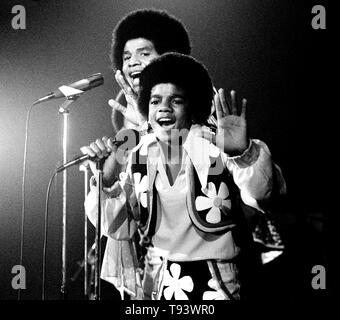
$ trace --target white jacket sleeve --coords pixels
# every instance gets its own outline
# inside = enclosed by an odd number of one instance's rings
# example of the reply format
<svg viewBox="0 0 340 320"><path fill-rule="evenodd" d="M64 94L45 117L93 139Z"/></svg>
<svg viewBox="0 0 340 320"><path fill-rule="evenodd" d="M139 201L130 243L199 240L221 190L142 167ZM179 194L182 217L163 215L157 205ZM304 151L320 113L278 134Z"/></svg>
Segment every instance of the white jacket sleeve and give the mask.
<svg viewBox="0 0 340 320"><path fill-rule="evenodd" d="M248 205L256 208L262 211L260 205L261 201L269 199L273 190L273 170L275 170L275 174L280 176L279 180L281 184L280 189L285 191L285 183L280 170L277 166L272 163L271 154L266 144L259 140L252 140L248 148L242 155L233 157L223 154L225 164L233 176L234 180L240 191L242 200Z"/></svg>
<svg viewBox="0 0 340 320"><path fill-rule="evenodd" d="M137 229L137 223L135 218L132 213L132 208L130 204L134 202L133 189L128 178L121 181L116 181L111 188L104 188L101 192L101 233L106 236L119 240L127 240L131 238ZM96 227L97 223L98 201L97 188L95 185L95 180L92 176L90 186L91 189L85 200L85 211L91 223Z"/></svg>

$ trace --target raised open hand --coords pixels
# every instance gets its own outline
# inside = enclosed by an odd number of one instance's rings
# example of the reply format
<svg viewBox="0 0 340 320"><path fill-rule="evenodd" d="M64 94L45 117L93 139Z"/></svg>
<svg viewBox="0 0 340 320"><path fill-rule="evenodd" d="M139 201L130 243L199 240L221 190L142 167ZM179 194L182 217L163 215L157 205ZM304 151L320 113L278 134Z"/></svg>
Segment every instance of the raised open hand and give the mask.
<svg viewBox="0 0 340 320"><path fill-rule="evenodd" d="M223 89L219 89L214 98L214 102L216 110L217 121L216 144L219 147L226 153L231 156L239 155L246 150L249 144L249 140L247 134L246 111L247 99L242 99L241 113L239 110L235 91L231 90L231 106L227 101Z"/></svg>
<svg viewBox="0 0 340 320"><path fill-rule="evenodd" d="M145 120L138 110L137 99L137 94L130 85L125 78L119 69L115 74L115 78L120 87L121 88L127 102L127 106L126 107L122 105L118 102L119 98L117 96L116 100L112 99L109 100L108 103L112 108L119 112L129 121L136 126L141 125Z"/></svg>

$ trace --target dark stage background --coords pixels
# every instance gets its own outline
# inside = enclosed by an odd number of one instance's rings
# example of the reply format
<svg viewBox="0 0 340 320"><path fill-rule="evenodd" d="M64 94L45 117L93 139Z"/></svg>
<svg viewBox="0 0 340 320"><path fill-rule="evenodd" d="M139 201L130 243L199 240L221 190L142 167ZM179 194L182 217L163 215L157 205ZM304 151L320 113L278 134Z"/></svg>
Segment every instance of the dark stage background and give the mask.
<svg viewBox="0 0 340 320"><path fill-rule="evenodd" d="M223 87L228 90L234 89L248 100L250 133L252 137L262 139L269 145L274 159L281 167L288 186L288 194L274 211L286 246L284 254L264 268L262 285L259 289L259 298L279 300L299 300L305 298L328 298L331 291L329 257L327 241L328 220L326 206L328 190L323 175L326 165L321 159L328 151L324 131L327 126L324 116L331 112L328 102L329 88L327 83L330 46L326 39L332 26L332 11L324 1L182 0L161 1L127 0L0 1L0 262L0 300L17 300L17 292L11 286L13 266L19 264L20 253L21 205L21 189L26 112L32 102L60 86L98 72L103 74L105 81L103 85L84 94L70 108L68 158L80 154L79 148L104 135L112 135L111 110L106 102L119 91L110 68L109 53L112 29L121 18L131 10L148 7L165 9L183 21L189 31L193 46L192 54L206 65L211 74L216 87ZM46 190L50 177L62 159L62 117L57 113L63 98L40 104L33 108L30 120L27 161L25 241L23 265L26 269L27 288L20 293L23 300L41 299L41 293L44 211ZM68 281L76 270L83 256L83 175L76 166L68 170ZM61 174L52 186L51 193L47 261L47 299L59 299L61 279L62 181ZM317 4L325 4L327 15L327 30L313 30L311 8ZM327 290L313 290L311 285L312 275L311 270L314 265L324 265L327 272ZM17 3L26 7L26 30L14 30L11 26L11 9ZM69 283L69 299L82 299L82 274L75 283ZM94 238L94 229L90 226L90 243Z"/></svg>

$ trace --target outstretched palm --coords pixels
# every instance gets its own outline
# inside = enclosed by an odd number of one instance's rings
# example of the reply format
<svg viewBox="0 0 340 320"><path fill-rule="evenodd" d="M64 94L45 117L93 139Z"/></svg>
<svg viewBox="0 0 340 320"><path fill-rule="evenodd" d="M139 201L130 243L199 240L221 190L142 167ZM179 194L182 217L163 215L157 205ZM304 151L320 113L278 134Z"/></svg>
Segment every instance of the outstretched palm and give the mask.
<svg viewBox="0 0 340 320"><path fill-rule="evenodd" d="M244 98L242 101L242 106L240 115L239 115L235 91L231 91L231 105L230 108L225 98L224 91L223 89L219 89L218 93L215 94L214 99L215 107L216 109L217 121L216 144L226 153L231 156L238 155L247 149L249 142L247 134L246 111L246 106L247 102Z"/></svg>
<svg viewBox="0 0 340 320"><path fill-rule="evenodd" d="M141 125L145 120L140 113L138 109L137 100L137 94L126 80L122 74L120 70L118 70L115 75L116 80L122 90L121 92L125 95L125 98L127 102L127 106L123 106L118 102L119 98L109 100L109 105L117 111L121 112L124 117L133 124L137 126Z"/></svg>

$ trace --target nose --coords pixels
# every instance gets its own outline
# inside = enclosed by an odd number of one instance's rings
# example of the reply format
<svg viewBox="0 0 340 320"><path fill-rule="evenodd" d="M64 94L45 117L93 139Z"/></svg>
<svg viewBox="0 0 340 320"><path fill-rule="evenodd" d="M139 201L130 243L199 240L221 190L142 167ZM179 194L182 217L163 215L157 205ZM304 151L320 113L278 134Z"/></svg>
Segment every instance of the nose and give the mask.
<svg viewBox="0 0 340 320"><path fill-rule="evenodd" d="M132 54L129 60L129 67L132 67L136 65L140 64L140 62L137 55L133 54L133 56Z"/></svg>
<svg viewBox="0 0 340 320"><path fill-rule="evenodd" d="M172 114L173 110L173 109L170 102L166 101L163 101L160 106L158 110L160 112L169 112L167 113L171 112Z"/></svg>

